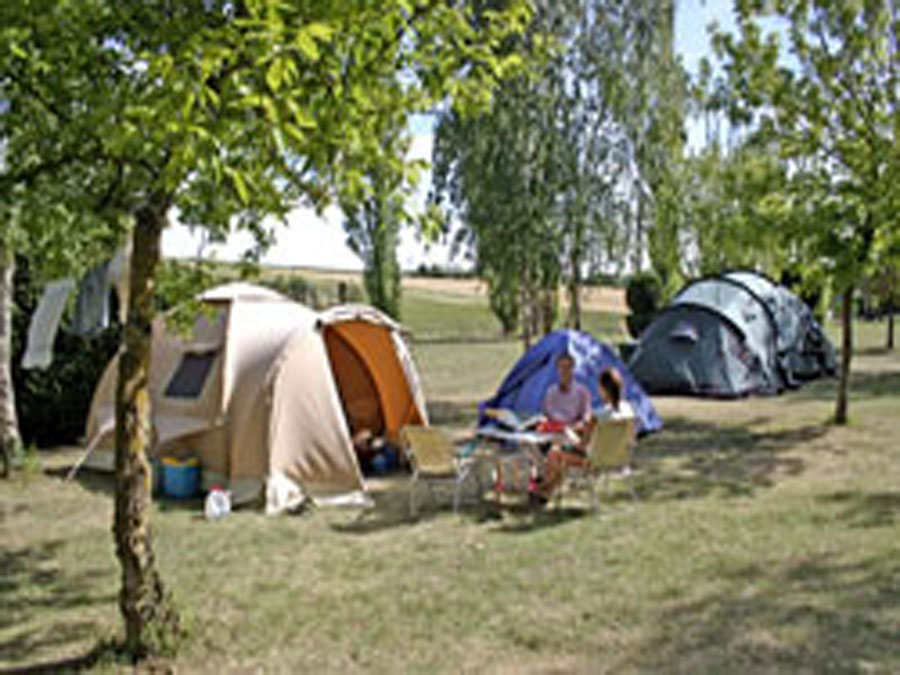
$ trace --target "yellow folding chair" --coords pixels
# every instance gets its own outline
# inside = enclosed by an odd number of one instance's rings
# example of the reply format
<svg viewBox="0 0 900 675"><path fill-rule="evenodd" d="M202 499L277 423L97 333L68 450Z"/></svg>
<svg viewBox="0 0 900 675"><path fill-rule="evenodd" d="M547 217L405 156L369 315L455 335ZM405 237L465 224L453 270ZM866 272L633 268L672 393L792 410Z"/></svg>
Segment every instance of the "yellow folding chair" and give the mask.
<svg viewBox="0 0 900 675"><path fill-rule="evenodd" d="M561 506L563 491L578 486L587 486L591 495L591 508L595 512L600 508L596 485L600 478L604 479L605 490L608 495L610 475L618 473L626 478L629 492L632 500L636 501L637 497L633 487L632 454L636 438L635 418L607 420L598 424L591 435L586 464L579 466L565 466L562 482L556 496L557 508Z"/></svg>
<svg viewBox="0 0 900 675"><path fill-rule="evenodd" d="M473 471L474 462L462 457L450 437L440 429L434 427L418 426L407 426L400 430L400 440L412 469L412 474L409 485L409 507L411 516L416 516L416 489L420 483L424 483L428 488L432 501L435 501L433 487L437 484L452 484L454 489L453 512L458 512L463 484L471 474L480 482L477 471Z"/></svg>

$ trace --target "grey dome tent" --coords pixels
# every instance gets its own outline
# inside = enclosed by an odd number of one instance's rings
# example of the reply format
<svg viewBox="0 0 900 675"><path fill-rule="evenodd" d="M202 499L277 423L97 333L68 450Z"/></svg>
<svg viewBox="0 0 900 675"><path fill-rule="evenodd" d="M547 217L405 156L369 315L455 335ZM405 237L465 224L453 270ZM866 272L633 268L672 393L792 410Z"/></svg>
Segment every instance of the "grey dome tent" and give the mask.
<svg viewBox="0 0 900 675"><path fill-rule="evenodd" d="M798 297L755 272L731 272L719 277L701 279L687 285L644 331L628 365L649 394L684 394L720 397L738 397L753 394L776 394L785 388L834 369L833 350L809 310Z"/></svg>
<svg viewBox="0 0 900 675"><path fill-rule="evenodd" d="M757 272L749 271L735 271L725 274L727 278L740 282L751 289L769 305L776 323L778 359L783 378L788 386L799 386L802 382L825 375L833 375L836 368L834 349L808 307L800 298L785 287Z"/></svg>
<svg viewBox="0 0 900 675"><path fill-rule="evenodd" d="M651 394L690 394L723 397L734 397L752 394L775 394L783 388L776 357L776 328L770 309L763 299L739 282L725 278L708 278L694 282L685 287L644 331L629 364L633 374Z"/></svg>

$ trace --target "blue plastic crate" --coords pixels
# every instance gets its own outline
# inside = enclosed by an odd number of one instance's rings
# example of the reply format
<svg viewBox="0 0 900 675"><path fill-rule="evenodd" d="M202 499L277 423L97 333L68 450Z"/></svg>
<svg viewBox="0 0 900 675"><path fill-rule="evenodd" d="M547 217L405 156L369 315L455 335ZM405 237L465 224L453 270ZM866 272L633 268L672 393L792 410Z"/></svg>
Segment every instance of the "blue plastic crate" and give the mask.
<svg viewBox="0 0 900 675"><path fill-rule="evenodd" d="M163 494L168 497L178 499L187 499L200 496L201 476L199 462L195 459L183 461L165 457L162 461L162 484Z"/></svg>

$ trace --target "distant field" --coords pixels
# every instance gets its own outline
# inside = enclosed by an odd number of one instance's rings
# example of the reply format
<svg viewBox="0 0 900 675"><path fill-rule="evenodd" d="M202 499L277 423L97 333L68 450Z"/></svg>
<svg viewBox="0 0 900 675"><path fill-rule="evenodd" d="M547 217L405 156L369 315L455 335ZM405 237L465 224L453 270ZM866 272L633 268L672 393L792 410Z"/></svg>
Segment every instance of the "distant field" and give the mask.
<svg viewBox="0 0 900 675"><path fill-rule="evenodd" d="M486 297L486 285L478 279L439 277L428 277L404 275L402 284L403 289L429 291L443 295L475 296ZM627 313L624 289L608 287L584 287L582 303L585 310L623 314ZM361 283L361 273L350 271L337 271L300 267L267 268L273 273L289 273L298 274L319 280L333 282L342 281L350 283Z"/></svg>
<svg viewBox="0 0 900 675"><path fill-rule="evenodd" d="M440 278L403 276L402 323L411 330L416 340L425 341L445 340L476 341L503 339L500 325L489 309L486 288L483 282L475 279ZM583 292L583 328L602 338L613 341L624 339L623 319L628 310L624 300L624 290L616 288L586 287ZM361 287L361 278L358 272L338 271L303 268L272 267L262 269L262 278L299 276L311 281L325 291L329 298L336 297L336 285L341 282ZM565 296L561 291L560 322L565 314Z"/></svg>
<svg viewBox="0 0 900 675"><path fill-rule="evenodd" d="M495 340L503 338L500 324L491 312L485 296L471 295L443 294L432 289L412 288L405 291L402 300L402 323L410 329L416 341L452 340L456 341L479 340ZM622 315L589 310L583 314L583 327L600 338L616 342L624 339Z"/></svg>

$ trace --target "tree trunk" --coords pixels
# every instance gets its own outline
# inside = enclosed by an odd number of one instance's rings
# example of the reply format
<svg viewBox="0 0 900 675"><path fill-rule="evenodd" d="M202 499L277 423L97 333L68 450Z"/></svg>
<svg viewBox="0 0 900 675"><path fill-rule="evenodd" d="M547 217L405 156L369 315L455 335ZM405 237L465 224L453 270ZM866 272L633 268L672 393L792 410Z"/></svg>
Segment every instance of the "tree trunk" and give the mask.
<svg viewBox="0 0 900 675"><path fill-rule="evenodd" d="M531 346L534 332L534 306L535 304L533 294L527 285L521 290L520 311L520 320L522 331L523 351L527 351Z"/></svg>
<svg viewBox="0 0 900 675"><path fill-rule="evenodd" d="M842 327L842 345L839 386L834 419L836 425L845 425L848 421L848 404L850 372L853 348L853 305L854 287L851 283L845 289L843 294L841 311Z"/></svg>
<svg viewBox="0 0 900 675"><path fill-rule="evenodd" d="M151 402L148 388L152 326L154 315L154 281L160 257L160 246L167 208L151 202L137 211L133 237L128 318L124 331L124 348L120 357L116 399L116 485L114 534L122 575L119 603L125 626L125 651L135 659L143 658L167 640L179 635L178 618L165 591L154 561L149 520L151 475L146 453L151 444Z"/></svg>
<svg viewBox="0 0 900 675"><path fill-rule="evenodd" d="M641 193L637 200L637 206L634 256L633 261L633 273L638 275L643 269L645 221L645 198Z"/></svg>
<svg viewBox="0 0 900 675"><path fill-rule="evenodd" d="M581 330L582 325L581 290L580 280L572 278L568 289L569 301L569 315L568 324L570 328L577 330Z"/></svg>
<svg viewBox="0 0 900 675"><path fill-rule="evenodd" d="M893 351L895 344L894 309L892 305L888 312L888 320L887 333L886 348Z"/></svg>
<svg viewBox="0 0 900 675"><path fill-rule="evenodd" d="M576 230L569 261L570 273L568 290L569 300L568 326L576 330L581 330L582 322L581 290L582 284L581 272L582 254L582 242L583 236L580 224Z"/></svg>
<svg viewBox="0 0 900 675"><path fill-rule="evenodd" d="M542 335L548 334L555 329L558 313L559 291L558 286L555 284L553 288L545 289L541 295L541 331Z"/></svg>
<svg viewBox="0 0 900 675"><path fill-rule="evenodd" d="M15 396L12 375L12 326L13 296L13 281L15 261L8 230L0 234L0 464L0 477L7 477L11 470L12 455L20 440L15 404Z"/></svg>

